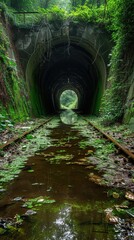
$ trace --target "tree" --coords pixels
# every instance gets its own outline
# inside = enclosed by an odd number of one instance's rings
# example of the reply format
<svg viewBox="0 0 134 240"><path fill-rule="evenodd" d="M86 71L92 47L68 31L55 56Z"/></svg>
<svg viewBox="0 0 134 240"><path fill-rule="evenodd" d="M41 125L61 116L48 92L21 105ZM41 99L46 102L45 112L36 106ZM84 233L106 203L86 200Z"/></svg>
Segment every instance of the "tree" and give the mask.
<svg viewBox="0 0 134 240"><path fill-rule="evenodd" d="M26 8L29 3L29 0L27 0L27 3L26 0L11 0L11 7L17 10L27 9Z"/></svg>
<svg viewBox="0 0 134 240"><path fill-rule="evenodd" d="M38 5L39 7L39 4L40 0L7 0L5 1L9 4L6 5L9 5L13 8L19 11L22 10L29 10L33 9L34 10Z"/></svg>
<svg viewBox="0 0 134 240"><path fill-rule="evenodd" d="M86 1L87 0L81 0L81 5L84 5Z"/></svg>
<svg viewBox="0 0 134 240"><path fill-rule="evenodd" d="M40 0L40 4L39 2L40 7L47 9L49 6L51 2L51 0Z"/></svg>
<svg viewBox="0 0 134 240"><path fill-rule="evenodd" d="M102 4L106 4L106 2L107 0L86 0L84 1L86 5L97 5L99 8Z"/></svg>
<svg viewBox="0 0 134 240"><path fill-rule="evenodd" d="M71 1L71 5L72 7L76 7L81 4L81 0L71 0L70 3Z"/></svg>

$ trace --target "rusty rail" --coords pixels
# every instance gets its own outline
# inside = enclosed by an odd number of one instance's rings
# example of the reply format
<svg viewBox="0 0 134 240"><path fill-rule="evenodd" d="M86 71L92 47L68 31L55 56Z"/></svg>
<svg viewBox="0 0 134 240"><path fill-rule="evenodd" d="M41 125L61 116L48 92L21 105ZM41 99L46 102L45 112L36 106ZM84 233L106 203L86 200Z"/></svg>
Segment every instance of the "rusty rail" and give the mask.
<svg viewBox="0 0 134 240"><path fill-rule="evenodd" d="M134 161L134 154L126 148L121 145L121 144L116 141L118 140L116 140L111 136L100 129L88 120L84 118L84 120L85 120L98 131L105 137L110 141L114 143L114 145L118 148L124 153L131 159Z"/></svg>
<svg viewBox="0 0 134 240"><path fill-rule="evenodd" d="M33 132L38 129L45 124L52 120L52 117L48 119L42 123L33 128L28 131L27 131L20 135L15 137L11 138L7 143L0 145L0 150L4 150L8 148L8 147L14 143L21 141L21 139L22 139L27 135Z"/></svg>

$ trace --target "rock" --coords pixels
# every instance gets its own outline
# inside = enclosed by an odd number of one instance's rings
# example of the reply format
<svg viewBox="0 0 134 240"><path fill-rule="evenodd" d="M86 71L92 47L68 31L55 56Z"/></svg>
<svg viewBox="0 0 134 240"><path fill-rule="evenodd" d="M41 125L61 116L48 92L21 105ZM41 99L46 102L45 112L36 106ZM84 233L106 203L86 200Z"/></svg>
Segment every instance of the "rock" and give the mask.
<svg viewBox="0 0 134 240"><path fill-rule="evenodd" d="M17 197L12 200L14 201L23 201L22 197Z"/></svg>
<svg viewBox="0 0 134 240"><path fill-rule="evenodd" d="M22 216L28 216L35 215L37 212L33 210L27 210L25 214Z"/></svg>
<svg viewBox="0 0 134 240"><path fill-rule="evenodd" d="M2 189L1 187L0 192L5 192L7 190L3 188Z"/></svg>

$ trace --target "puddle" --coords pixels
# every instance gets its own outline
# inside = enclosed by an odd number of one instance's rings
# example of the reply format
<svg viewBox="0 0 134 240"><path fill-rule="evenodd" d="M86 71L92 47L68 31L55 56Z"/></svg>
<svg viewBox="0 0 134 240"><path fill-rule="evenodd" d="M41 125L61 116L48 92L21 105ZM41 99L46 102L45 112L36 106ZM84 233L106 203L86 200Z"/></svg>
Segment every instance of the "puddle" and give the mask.
<svg viewBox="0 0 134 240"><path fill-rule="evenodd" d="M1 240L26 240L69 240L73 239L80 240L104 240L108 239L111 240L116 239L113 225L107 223L104 210L113 206L113 199L110 200L107 195L107 189L104 187L96 184L89 179L89 175L95 174L93 167L86 160L86 156L96 150L91 146L80 147L78 139L84 142L86 138L80 137L76 129L73 129L68 125L61 124L60 126L52 130L51 135L54 144L45 150L38 151L35 156L30 157L26 165L20 174L9 186L0 201L0 217L4 219L7 218L14 218L16 214L22 217L23 222L17 230L11 230L1 236ZM35 203L34 208L31 207L27 208L26 204L29 199L33 199L36 198L38 204ZM47 198L49 202L42 202ZM31 211L26 214L30 209Z"/></svg>

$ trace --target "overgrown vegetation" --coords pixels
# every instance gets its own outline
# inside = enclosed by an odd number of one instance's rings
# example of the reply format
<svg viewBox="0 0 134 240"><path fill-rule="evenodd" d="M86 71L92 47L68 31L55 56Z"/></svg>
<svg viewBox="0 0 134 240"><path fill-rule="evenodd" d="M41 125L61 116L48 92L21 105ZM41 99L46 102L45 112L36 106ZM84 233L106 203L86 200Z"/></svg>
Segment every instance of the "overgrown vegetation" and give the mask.
<svg viewBox="0 0 134 240"><path fill-rule="evenodd" d="M122 120L127 107L129 107L130 111L127 121L127 123L134 114L133 107L133 99L131 99L127 106L125 105L127 98L129 89L133 81L133 75L134 53L134 49L133 45L134 37L133 32L134 34L134 26L133 22L134 16L134 0L131 1L127 0L117 0L115 5L115 11L111 13L113 17L113 21L110 27L113 31L113 38L115 42L115 46L112 50L110 62L110 73L108 81L108 88L105 94L102 107L104 112L106 122L113 123L113 122Z"/></svg>
<svg viewBox="0 0 134 240"><path fill-rule="evenodd" d="M27 0L29 1L22 0L18 2L18 1L6 1L0 0L1 4L1 8L3 9L3 13L4 11L14 23L14 24L30 24L39 22L43 19L50 22L53 21L62 21L67 19L76 23L78 22L89 23L87 22L106 24L111 26L112 24L112 19L114 10L116 5L113 0L105 1L96 1L98 0L92 1L82 1L76 0L78 1L73 1L69 0L65 2L65 1L54 0L50 1L35 1ZM26 22L24 23L24 17L23 13L25 12L33 12L33 14L31 13L25 15L25 20ZM19 10L19 14L14 14L17 13ZM22 14L20 14L21 10Z"/></svg>
<svg viewBox="0 0 134 240"><path fill-rule="evenodd" d="M36 24L40 24L44 21L50 23L61 22L62 25L64 21L87 24L89 22L100 24L105 26L112 34L115 45L111 53L109 61L110 61L110 73L108 79L107 89L102 102L102 114L107 124L122 120L125 113L129 108L127 115L126 120L127 122L134 115L133 98L131 98L126 105L128 93L133 80L133 74L134 55L133 40L134 24L133 26L134 10L134 0L116 0L118 1L110 0L70 0L66 1L52 0L48 1L48 0L37 1L25 0L18 1L12 0L0 0L0 6L2 14L3 15L9 18L12 23L16 25ZM19 77L19 84L16 80L16 62L12 59L8 57L7 51L9 44L7 37L4 36L2 41L3 43L0 50L1 67L0 72L2 71L3 65L8 67L5 72L5 80L0 74L3 96L2 104L4 105L3 111L5 111L5 104L9 105L9 98L11 103L9 108L11 117L14 115L14 109L18 108L20 116L22 112L22 108L24 109L23 113L27 112L25 104L24 104L26 95L22 100L22 102L18 101L18 95L14 94L16 90L19 92L20 85L23 83ZM31 11L37 13L21 14L13 14L18 11L25 12ZM13 80L8 81L9 78ZM15 96L16 99L12 100ZM2 31L0 34L2 37ZM1 114L5 116L5 113Z"/></svg>
<svg viewBox="0 0 134 240"><path fill-rule="evenodd" d="M6 127L12 127L12 123L11 119L16 121L17 120L21 120L25 119L28 115L28 111L27 106L28 106L26 93L25 86L24 82L21 76L20 74L19 76L17 64L12 50L8 50L13 47L12 46L12 45L6 34L6 29L2 23L0 23L0 43L1 41L0 48L0 101L0 130L4 129Z"/></svg>
<svg viewBox="0 0 134 240"><path fill-rule="evenodd" d="M23 204L23 207L25 207L29 209L36 210L41 206L44 204L50 204L55 203L55 200L53 199L51 199L47 196L44 197L40 196L40 197L29 199L24 203L26 204Z"/></svg>
<svg viewBox="0 0 134 240"><path fill-rule="evenodd" d="M44 149L51 145L51 142L49 137L47 136L50 134L50 130L47 130L46 127L50 128L50 129L55 127L58 123L57 119L51 124L52 123L48 123L43 127L37 130L36 133L31 134L27 135L26 140L20 144L18 149L14 146L13 146L15 149L15 154L10 154L7 150L6 152L1 150L0 152L0 156L3 157L4 157L5 160L3 164L3 168L1 165L0 176L0 192L6 191L5 190L7 182L8 183L18 176L21 171L24 167L27 161L28 157L37 151ZM28 173L31 174L35 171L33 170L31 166L28 170Z"/></svg>

